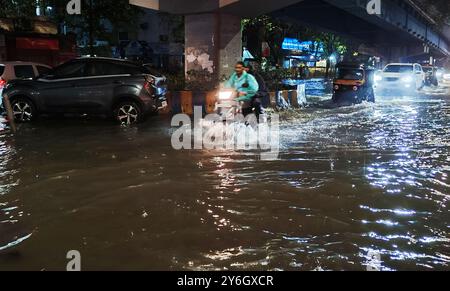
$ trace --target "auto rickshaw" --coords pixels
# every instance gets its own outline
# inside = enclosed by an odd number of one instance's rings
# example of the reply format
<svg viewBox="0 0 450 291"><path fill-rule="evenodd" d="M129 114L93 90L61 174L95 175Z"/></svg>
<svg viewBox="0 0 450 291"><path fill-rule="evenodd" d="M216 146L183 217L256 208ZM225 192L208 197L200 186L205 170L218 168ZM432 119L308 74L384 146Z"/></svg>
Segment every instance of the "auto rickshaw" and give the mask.
<svg viewBox="0 0 450 291"><path fill-rule="evenodd" d="M358 104L364 101L375 102L375 95L374 91L375 79L375 69L369 68L364 65L349 63L342 63L337 66L336 76L333 83L333 102L338 103L345 103Z"/></svg>

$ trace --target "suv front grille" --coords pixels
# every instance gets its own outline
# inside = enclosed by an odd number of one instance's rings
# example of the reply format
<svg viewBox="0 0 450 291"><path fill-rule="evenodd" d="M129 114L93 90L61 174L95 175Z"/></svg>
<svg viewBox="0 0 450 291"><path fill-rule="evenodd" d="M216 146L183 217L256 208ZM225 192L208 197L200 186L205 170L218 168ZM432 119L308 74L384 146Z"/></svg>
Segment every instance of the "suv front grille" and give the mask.
<svg viewBox="0 0 450 291"><path fill-rule="evenodd" d="M399 78L393 77L389 77L385 79L389 82L395 82L399 80Z"/></svg>

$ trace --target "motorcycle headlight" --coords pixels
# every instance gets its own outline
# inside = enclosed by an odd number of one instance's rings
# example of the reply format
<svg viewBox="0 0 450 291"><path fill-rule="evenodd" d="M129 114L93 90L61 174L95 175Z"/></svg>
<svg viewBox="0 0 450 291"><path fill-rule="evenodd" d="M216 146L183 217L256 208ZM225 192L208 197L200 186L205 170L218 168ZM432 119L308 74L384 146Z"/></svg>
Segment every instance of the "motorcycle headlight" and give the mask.
<svg viewBox="0 0 450 291"><path fill-rule="evenodd" d="M219 99L222 100L228 100L232 98L233 93L229 91L223 91L219 92Z"/></svg>
<svg viewBox="0 0 450 291"><path fill-rule="evenodd" d="M408 77L404 77L402 78L402 82L407 83L411 83L413 80L414 79L410 76L406 76Z"/></svg>

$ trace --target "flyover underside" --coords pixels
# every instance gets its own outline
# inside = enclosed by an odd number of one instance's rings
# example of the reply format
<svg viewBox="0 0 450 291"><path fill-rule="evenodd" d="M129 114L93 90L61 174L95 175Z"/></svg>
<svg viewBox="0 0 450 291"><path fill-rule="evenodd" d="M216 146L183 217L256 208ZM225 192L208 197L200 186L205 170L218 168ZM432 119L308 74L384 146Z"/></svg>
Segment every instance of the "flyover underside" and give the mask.
<svg viewBox="0 0 450 291"><path fill-rule="evenodd" d="M342 36L373 47L377 47L380 54L389 55L389 53L383 52L392 47L406 47L405 50L409 56L423 53L423 45L426 41L414 36L401 28L381 20L376 16L371 16L359 5L338 6L337 3L329 0L305 0L300 3L275 11L271 15L283 20L335 33ZM437 56L445 56L444 52L435 47L430 46L430 52Z"/></svg>
<svg viewBox="0 0 450 291"><path fill-rule="evenodd" d="M431 53L445 52L446 43L430 31L423 29L424 25L416 20L403 23L400 19L395 24L395 16L409 14L396 5L394 0L383 0L383 16L368 15L365 6L366 1L352 0L203 0L130 0L130 3L160 11L186 15L185 23L186 35L186 66L187 70L208 71L216 76L228 75L232 68L232 63L241 58L242 39L240 23L241 17L251 17L269 13L276 17L289 21L301 23L339 34L365 45L366 51L376 51L381 56L388 60L392 60L414 55L423 54L424 50L423 44L429 42ZM436 43L443 43L445 49L437 48Z"/></svg>
<svg viewBox="0 0 450 291"><path fill-rule="evenodd" d="M205 13L220 12L226 14L230 14L243 17L252 17L268 13L287 6L303 1L304 0L244 0L130 0L131 4L151 9L158 10L175 14L192 14Z"/></svg>

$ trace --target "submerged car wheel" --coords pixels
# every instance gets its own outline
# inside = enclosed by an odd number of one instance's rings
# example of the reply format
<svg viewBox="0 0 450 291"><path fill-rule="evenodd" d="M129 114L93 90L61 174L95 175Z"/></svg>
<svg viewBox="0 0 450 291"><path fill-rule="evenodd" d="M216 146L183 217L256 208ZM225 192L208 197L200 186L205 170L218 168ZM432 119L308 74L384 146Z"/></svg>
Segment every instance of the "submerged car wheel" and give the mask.
<svg viewBox="0 0 450 291"><path fill-rule="evenodd" d="M23 98L16 98L18 99L14 99L11 103L12 110L13 112L14 118L17 122L21 122L23 123L33 121L36 115L36 110L34 105L30 100Z"/></svg>
<svg viewBox="0 0 450 291"><path fill-rule="evenodd" d="M131 125L138 123L142 118L142 112L140 108L136 103L132 102L122 102L117 106L115 111L114 112L114 116L117 121L122 125L130 126Z"/></svg>

